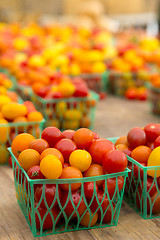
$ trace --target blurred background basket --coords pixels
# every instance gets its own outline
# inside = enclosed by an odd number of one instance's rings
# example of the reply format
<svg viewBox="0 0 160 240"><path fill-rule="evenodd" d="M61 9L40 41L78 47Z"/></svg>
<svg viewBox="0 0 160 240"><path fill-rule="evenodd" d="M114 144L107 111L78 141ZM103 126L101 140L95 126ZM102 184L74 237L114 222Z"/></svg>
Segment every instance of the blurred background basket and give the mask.
<svg viewBox="0 0 160 240"><path fill-rule="evenodd" d="M151 110L152 113L155 114L160 115L160 88L154 86L150 83L147 83L147 85L149 92L149 99Z"/></svg>
<svg viewBox="0 0 160 240"><path fill-rule="evenodd" d="M127 168L124 172L104 175L79 179L63 179L51 180L47 179L39 180L31 180L28 176L24 170L19 164L17 160L13 154L10 147L9 149L12 157L12 162L15 185L17 200L20 207L23 213L34 236L43 236L65 232L87 229L116 226L118 221L120 211L122 202L126 178L128 175L129 170ZM94 213L90 208L93 201L98 200L96 189L89 203L85 197L84 190L84 183L92 181L96 186L96 181L100 181L100 180L105 182L105 187L104 196L101 202L97 201L97 208L94 204L95 209ZM81 184L79 191L81 195L80 201L82 198L86 206L84 211L81 216L77 210L81 202L76 206L75 206L72 199L71 184L79 183L80 180ZM55 198L49 208L45 198L45 184L55 184L56 189ZM69 188L67 200L64 206L62 208L61 200L58 189L61 184L68 184ZM107 188L107 179L110 179L113 178L116 180L116 184L115 191L112 198L110 198ZM43 188L41 197L38 203L37 202L35 206L34 190L38 184L42 184ZM80 224L81 221L86 212L89 212L90 220L87 228ZM68 202L72 202L72 210L70 216L66 215L65 209ZM123 188L119 192L118 181L118 177L123 177L124 181ZM97 212L99 213L99 219L97 223L92 226L91 222ZM41 214L40 216L39 207L43 201L45 205L45 214ZM103 200L106 196L108 198L107 203L107 207L103 211ZM50 222L50 229L47 229L45 220L47 217ZM59 208L58 213L53 212L53 204L55 207L55 203L58 210ZM76 215L76 218L72 219L72 215Z"/></svg>

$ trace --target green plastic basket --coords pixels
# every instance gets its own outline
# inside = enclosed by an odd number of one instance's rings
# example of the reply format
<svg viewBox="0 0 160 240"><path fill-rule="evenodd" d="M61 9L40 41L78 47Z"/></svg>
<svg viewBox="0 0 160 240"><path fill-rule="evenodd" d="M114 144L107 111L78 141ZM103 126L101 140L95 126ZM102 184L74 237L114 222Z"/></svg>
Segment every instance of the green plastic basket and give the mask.
<svg viewBox="0 0 160 240"><path fill-rule="evenodd" d="M160 218L160 204L159 205L160 194L159 185L156 177L157 171L159 171L160 170L160 166L155 166L145 167L138 162L136 161L132 158L128 156L127 155L128 163L128 167L131 171L126 182L125 192L124 195L124 199L139 215L145 219L147 219ZM147 170L151 170L155 171L154 178L148 177L147 174ZM152 198L151 191L153 191L153 186L157 193L156 198ZM150 187L149 188L149 184L147 187L147 179L153 179L153 181ZM111 142L115 143L118 138L118 137L114 138L108 138ZM159 206L159 210L156 210L157 205Z"/></svg>
<svg viewBox="0 0 160 240"><path fill-rule="evenodd" d="M74 179L60 179L52 180L48 179L32 180L28 177L27 173L24 170L19 164L17 160L13 154L10 147L9 151L12 157L12 162L14 177L17 200L20 207L23 213L34 236L43 236L65 232L87 229L116 226L118 221L120 211L122 202L126 179L128 175L129 169L127 169L123 172L93 177ZM84 184L87 182L93 182L95 187L97 181L101 180L105 182L105 189L103 197L100 203L95 189L92 198L88 201L85 196L84 191ZM56 188L55 196L52 203L48 206L45 196L45 184L55 184ZM77 205L74 204L71 195L71 183L82 183L78 190L81 194ZM67 200L63 207L61 202L62 198L60 198L59 193L59 189L61 184L68 184L69 188ZM107 187L107 179L114 178L116 182L115 190L111 199ZM35 206L35 199L34 195L37 184L43 186L41 197L38 203ZM89 212L89 219L88 226L82 226L80 222L87 211ZM84 201L85 205L85 209L81 216L79 213L78 209L82 200ZM119 191L118 182L118 177L122 176L124 180L123 188ZM98 221L95 225L91 226L92 219L97 212L100 216ZM72 210L70 215L66 214L65 210L68 202L70 202ZM93 201L96 200L97 208L92 214L90 208ZM42 203L42 200L46 207L42 206L46 214L40 215L39 211L39 207ZM50 229L47 229L45 221L46 217L50 219L51 224ZM103 202L106 197L108 198L106 208L102 209ZM58 211L56 215L50 210L55 209L55 204ZM107 217L107 222L103 223L105 217ZM73 215L77 217L76 218L72 218Z"/></svg>
<svg viewBox="0 0 160 240"><path fill-rule="evenodd" d="M88 73L81 74L76 77L78 77L82 78L86 83L89 89L98 93L102 92L106 92L108 88L108 71L103 72L105 73L90 73L86 74ZM74 77L75 79L75 76L71 76Z"/></svg>
<svg viewBox="0 0 160 240"><path fill-rule="evenodd" d="M147 85L146 85L149 91L149 100L151 111L153 114L160 115L160 88L155 87L148 82Z"/></svg>
<svg viewBox="0 0 160 240"><path fill-rule="evenodd" d="M32 90L30 86L24 86L18 84L17 83L16 90L18 94L18 95L22 97L22 99L26 101L27 100L31 100L31 97L33 94Z"/></svg>
<svg viewBox="0 0 160 240"><path fill-rule="evenodd" d="M43 126L45 122L45 120L43 120L39 122L15 122L14 124L14 122L6 124L0 124L0 165L8 163L9 156L9 152L7 150L8 147L10 147L13 139L15 137L20 133L24 132L26 133L28 132L37 138L39 138L43 129Z"/></svg>
<svg viewBox="0 0 160 240"><path fill-rule="evenodd" d="M55 126L62 130L62 131L66 129L77 129L81 127L85 127L88 128L93 129L93 125L95 116L96 104L99 98L99 97L95 92L91 91L88 97L79 97L81 98L75 97L59 99L53 99L47 100L37 96L33 95L32 94L31 100L35 105L38 110L42 112L43 115L46 120L46 122L45 126Z"/></svg>
<svg viewBox="0 0 160 240"><path fill-rule="evenodd" d="M124 96L126 91L131 87L140 87L145 86L146 82L149 80L150 76L150 74L145 73L141 72L137 73L133 72L121 72L110 70L108 74L108 83L109 87L108 87L110 92L118 96Z"/></svg>

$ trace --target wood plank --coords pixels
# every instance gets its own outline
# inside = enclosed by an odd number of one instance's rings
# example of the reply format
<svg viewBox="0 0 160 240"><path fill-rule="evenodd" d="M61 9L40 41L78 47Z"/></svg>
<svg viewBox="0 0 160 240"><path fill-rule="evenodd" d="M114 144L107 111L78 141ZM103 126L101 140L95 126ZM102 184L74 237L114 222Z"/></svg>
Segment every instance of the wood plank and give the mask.
<svg viewBox="0 0 160 240"><path fill-rule="evenodd" d="M40 240L64 240L100 240L104 239L109 240L148 240L156 240L160 239L160 219L148 220L144 220L125 203L123 203L118 224L116 227L98 229L86 230L43 237L37 238ZM155 116L150 113L148 103L144 102L131 102L120 98L116 98L109 96L106 100L99 102L96 115L95 130L101 137L110 137L123 135L127 133L129 129L135 126L143 126L150 122L159 122L159 117ZM6 166L1 166L0 169L0 240L30 240L35 239L32 234L24 217L16 201L12 169Z"/></svg>

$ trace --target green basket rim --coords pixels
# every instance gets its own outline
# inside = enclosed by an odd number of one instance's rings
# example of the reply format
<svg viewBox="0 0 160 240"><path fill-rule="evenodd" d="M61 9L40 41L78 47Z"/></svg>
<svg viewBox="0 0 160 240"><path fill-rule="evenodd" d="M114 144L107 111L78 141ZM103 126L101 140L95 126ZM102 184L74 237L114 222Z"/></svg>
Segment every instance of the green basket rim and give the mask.
<svg viewBox="0 0 160 240"><path fill-rule="evenodd" d="M127 154L127 159L131 162L133 163L144 170L144 171L151 170L156 170L160 169L160 165L158 166L151 166L147 167L142 165L138 162L129 156ZM108 140L114 143L119 137L113 137L111 138L107 138Z"/></svg>
<svg viewBox="0 0 160 240"><path fill-rule="evenodd" d="M4 123L0 124L0 128L3 127L12 127L25 126L38 124L45 123L46 120L44 119L40 120L42 121L37 121L31 122L27 121L29 122L14 122Z"/></svg>
<svg viewBox="0 0 160 240"><path fill-rule="evenodd" d="M64 184L84 182L95 181L107 179L116 177L121 176L128 176L128 172L130 172L132 171L128 168L125 169L125 171L116 173L102 175L98 176L90 177L77 178L61 179L43 179L33 180L29 178L29 177L23 168L22 168L17 159L12 152L11 147L7 148L11 155L14 159L14 160L26 177L28 181L32 184Z"/></svg>

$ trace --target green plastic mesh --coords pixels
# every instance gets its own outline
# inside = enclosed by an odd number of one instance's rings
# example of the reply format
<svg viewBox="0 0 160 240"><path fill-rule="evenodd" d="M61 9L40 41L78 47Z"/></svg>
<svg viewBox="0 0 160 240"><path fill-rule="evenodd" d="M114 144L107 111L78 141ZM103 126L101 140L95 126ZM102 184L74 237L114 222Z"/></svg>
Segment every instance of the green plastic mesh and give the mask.
<svg viewBox="0 0 160 240"><path fill-rule="evenodd" d="M63 179L51 180L47 179L35 180L31 180L26 173L21 167L12 152L10 147L9 151L11 154L15 185L17 200L20 207L25 217L34 236L43 236L65 232L80 230L84 229L88 229L113 226L117 225L118 220L122 202L126 178L128 175L129 170L127 168L124 172L104 175L95 177L91 177L78 179ZM105 182L105 186L103 198L100 203L94 186L94 192L92 197L89 201L85 196L84 191L84 183L93 181L95 187L97 181L101 180ZM56 188L55 196L53 200L50 204L46 201L45 194L45 188L46 184L55 184ZM78 205L74 204L72 196L71 185L71 184L75 183L81 183L79 190L80 194L80 198L77 204ZM62 199L59 195L59 189L61 184L68 184L69 188L66 202L62 205ZM111 178L115 178L116 184L114 194L110 198L107 187L107 180ZM41 184L42 188L42 192L41 197L35 205L35 188L37 184ZM83 217L88 210L89 214L89 221L87 226L82 226L81 221ZM118 179L120 176L124 178L123 188L119 191L118 183ZM80 215L78 211L81 203L81 200L83 200L85 204L85 208L84 212ZM91 226L91 222L97 212L99 216L98 221L95 225ZM65 211L67 204L70 204L72 210L69 216L66 211ZM42 202L46 209L43 214L40 214L39 209L42 203ZM94 214L91 210L91 205L93 205L93 200L97 205ZM107 197L108 201L105 209L102 208L103 200ZM49 219L50 225L49 230L46 226L46 223ZM55 204L58 211L55 215Z"/></svg>
<svg viewBox="0 0 160 240"><path fill-rule="evenodd" d="M160 169L160 166L155 166L145 167L133 159L131 157L127 156L128 162L128 168L132 171L128 173L128 177L126 181L125 193L124 194L124 199L139 215L145 219L160 218L160 189L159 191L160 184L158 178L156 177L157 173ZM153 170L154 174L154 178L148 177L147 172L149 170ZM109 140L115 143L118 138L110 138ZM147 180L150 179L152 184L148 185L147 184ZM153 191L156 192L155 196L153 197L154 194Z"/></svg>

